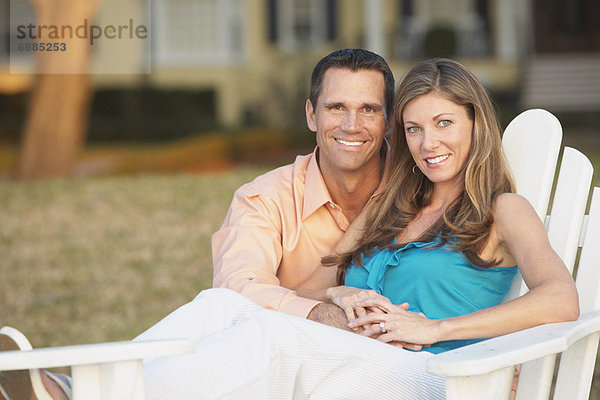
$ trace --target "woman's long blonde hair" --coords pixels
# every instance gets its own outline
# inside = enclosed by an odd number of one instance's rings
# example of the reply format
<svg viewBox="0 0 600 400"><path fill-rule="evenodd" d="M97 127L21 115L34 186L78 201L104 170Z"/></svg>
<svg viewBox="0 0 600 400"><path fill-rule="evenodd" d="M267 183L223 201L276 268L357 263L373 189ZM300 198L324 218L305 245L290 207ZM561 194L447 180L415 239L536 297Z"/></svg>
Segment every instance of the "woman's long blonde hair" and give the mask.
<svg viewBox="0 0 600 400"><path fill-rule="evenodd" d="M471 263L481 267L497 266L501 260L484 261L479 256L489 238L495 198L500 194L515 191L514 181L502 150L501 139L501 130L492 101L486 91L474 75L465 67L456 61L439 58L420 63L409 71L401 83L395 98L391 124L392 128L391 147L391 170L386 187L368 214L363 235L354 251L344 254L324 257L323 264L338 266L338 280L343 283L345 271L351 263L362 266L362 254L370 255L375 249L396 248L403 244L391 245L394 239L416 216L419 211L430 203L434 185L421 173L413 173L414 161L409 151L404 132L403 112L407 104L420 96L434 92L465 108L473 124L471 147L464 168L464 187L461 193L444 212L441 218L420 237L418 241L430 241L437 237L457 251L462 251Z"/></svg>

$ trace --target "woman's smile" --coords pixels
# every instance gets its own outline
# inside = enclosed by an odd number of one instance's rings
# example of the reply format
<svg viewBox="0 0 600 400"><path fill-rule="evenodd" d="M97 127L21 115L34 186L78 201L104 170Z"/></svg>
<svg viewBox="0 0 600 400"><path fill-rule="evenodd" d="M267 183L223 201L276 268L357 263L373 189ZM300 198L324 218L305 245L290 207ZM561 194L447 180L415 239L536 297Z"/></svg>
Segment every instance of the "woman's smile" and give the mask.
<svg viewBox="0 0 600 400"><path fill-rule="evenodd" d="M447 160L450 156L449 154L444 154L446 155L442 155L428 158L425 159L429 167L436 167L440 166L440 164Z"/></svg>

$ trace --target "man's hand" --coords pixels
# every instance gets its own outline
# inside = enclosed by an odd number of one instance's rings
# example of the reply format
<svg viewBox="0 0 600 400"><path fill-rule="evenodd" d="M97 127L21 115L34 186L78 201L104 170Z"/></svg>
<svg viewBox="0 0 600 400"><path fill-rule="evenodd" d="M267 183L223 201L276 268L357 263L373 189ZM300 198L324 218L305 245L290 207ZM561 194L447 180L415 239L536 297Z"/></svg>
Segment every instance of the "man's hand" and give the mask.
<svg viewBox="0 0 600 400"><path fill-rule="evenodd" d="M312 309L310 313L308 314L307 319L325 324L331 326L345 330L352 331L348 326L348 321L345 314L344 310L338 306L334 304L328 303L320 303Z"/></svg>
<svg viewBox="0 0 600 400"><path fill-rule="evenodd" d="M343 285L327 288L327 293L330 298L332 303L337 305L344 310L347 320L351 321L356 318L364 316L369 312L376 312L378 311L377 307L369 309L356 305L360 302L369 299L376 298L385 303L391 304L389 299L373 290L369 290Z"/></svg>

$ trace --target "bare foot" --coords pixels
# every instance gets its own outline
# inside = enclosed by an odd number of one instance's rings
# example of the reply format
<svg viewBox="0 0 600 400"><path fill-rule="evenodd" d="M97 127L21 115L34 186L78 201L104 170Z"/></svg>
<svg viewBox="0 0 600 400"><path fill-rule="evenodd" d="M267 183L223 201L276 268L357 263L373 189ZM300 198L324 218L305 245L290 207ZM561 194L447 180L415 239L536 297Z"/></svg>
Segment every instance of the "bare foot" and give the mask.
<svg viewBox="0 0 600 400"><path fill-rule="evenodd" d="M46 371L40 370L40 374L42 379L43 384L47 391L54 400L70 400L66 394L59 385L54 379L49 377ZM62 375L55 374L56 379L61 379L69 387L70 383L66 377Z"/></svg>

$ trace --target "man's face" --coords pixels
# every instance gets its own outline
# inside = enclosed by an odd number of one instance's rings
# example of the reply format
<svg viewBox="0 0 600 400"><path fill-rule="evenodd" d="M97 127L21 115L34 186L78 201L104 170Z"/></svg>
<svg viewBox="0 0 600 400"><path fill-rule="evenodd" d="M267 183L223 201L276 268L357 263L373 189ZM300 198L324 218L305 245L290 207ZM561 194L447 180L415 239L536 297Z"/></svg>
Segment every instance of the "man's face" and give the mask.
<svg viewBox="0 0 600 400"><path fill-rule="evenodd" d="M384 77L382 73L374 70L361 70L354 72L348 69L338 68L330 68L325 73L322 84L322 89L316 105L307 100L306 107L307 122L310 129L316 133L316 138L319 149L319 165L323 175L356 173L379 168L379 153L386 130L386 122L384 92Z"/></svg>

